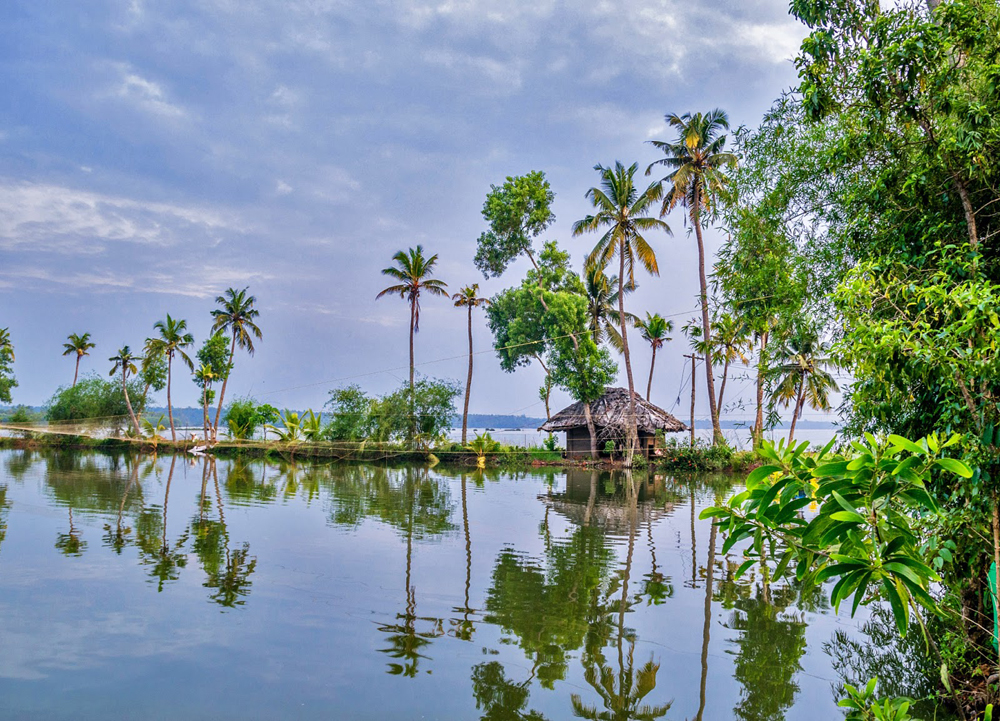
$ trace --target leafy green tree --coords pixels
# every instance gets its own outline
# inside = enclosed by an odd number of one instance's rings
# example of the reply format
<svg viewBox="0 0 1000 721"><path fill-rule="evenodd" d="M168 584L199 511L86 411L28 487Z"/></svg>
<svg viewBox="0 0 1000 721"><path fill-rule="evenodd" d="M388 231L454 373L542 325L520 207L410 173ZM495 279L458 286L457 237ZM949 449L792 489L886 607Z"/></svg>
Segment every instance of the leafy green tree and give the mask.
<svg viewBox="0 0 1000 721"><path fill-rule="evenodd" d="M130 415L121 380L107 380L95 374L85 374L75 386L61 386L45 404L45 418L51 422L83 421L88 420L100 421L119 418ZM144 409L141 394L141 387L138 380L129 377L127 384L130 399L135 398L135 408L137 415ZM118 371L118 367L112 374Z"/></svg>
<svg viewBox="0 0 1000 721"><path fill-rule="evenodd" d="M606 268L617 255L619 262L619 286L618 301L619 323L629 391L628 442L626 465L630 465L638 443L638 437L634 396L635 392L627 336L624 297L621 287L635 287L634 269L637 262L652 275L659 275L655 252L644 236L647 231L660 230L670 233L669 225L659 219L648 217L654 203L662 194L661 184L655 182L641 192L635 185L635 175L639 167L634 163L627 168L621 162L616 162L614 168L595 166L601 177L600 187L591 188L586 195L597 212L573 224L573 236L589 232L605 232L586 260L586 267Z"/></svg>
<svg viewBox="0 0 1000 721"><path fill-rule="evenodd" d="M711 338L703 229L703 215L711 212L716 198L727 182L726 169L736 164L736 156L725 151L726 136L721 132L729 127L728 116L723 110L715 109L705 114L701 113L668 114L665 121L677 130L678 136L676 142L650 141L652 145L662 151L666 157L651 164L645 172L648 176L656 166L665 166L670 171L660 182L669 186L663 194L661 218L679 205L686 208L697 239L699 258L700 301L702 310L703 338L710 346ZM710 357L705 366L714 440L717 444L723 440L714 383L713 361Z"/></svg>
<svg viewBox="0 0 1000 721"><path fill-rule="evenodd" d="M229 358L220 393L213 430L213 440L217 440L218 431L228 380L231 375L236 347L246 350L252 358L255 352L254 339L262 340L262 332L256 323L260 312L256 309L257 298L247 293L248 288L238 290L229 287L222 295L215 298L216 302L220 307L212 311L213 321L212 333L227 333L231 336Z"/></svg>
<svg viewBox="0 0 1000 721"><path fill-rule="evenodd" d="M4 328L0 330L0 402L11 403L12 401L11 390L18 385L13 373L11 366L15 359L13 345L8 328Z"/></svg>
<svg viewBox="0 0 1000 721"><path fill-rule="evenodd" d="M229 431L230 437L234 439L247 439L252 438L258 429L268 424L276 422L280 417L277 409L268 404L260 404L250 397L235 398L226 409L225 418Z"/></svg>
<svg viewBox="0 0 1000 721"><path fill-rule="evenodd" d="M397 295L408 302L410 309L409 342L409 382L410 394L414 393L415 364L414 359L414 334L419 332L420 296L425 292L430 295L448 297L446 289L447 284L437 279L429 277L433 271L438 259L437 253L425 259L422 244L405 252L399 251L392 257L397 265L382 269L381 273L400 282L381 290L375 299L390 295Z"/></svg>
<svg viewBox="0 0 1000 721"><path fill-rule="evenodd" d="M606 387L615 377L617 370L607 350L595 344L587 324L589 319L584 287L579 277L569 269L569 255L559 249L555 242L547 242L539 257L538 268L529 271L520 286L507 289L494 297L487 311L490 328L494 335L494 343L503 369L509 373L535 358L547 372L547 380L566 389L577 400L583 403L588 422L592 455L597 456L596 429L590 416L590 404L604 393Z"/></svg>
<svg viewBox="0 0 1000 721"><path fill-rule="evenodd" d="M215 333L204 341L196 356L200 364L194 373L193 379L195 383L202 391L204 439L208 443L210 422L208 408L213 403L215 392L212 385L225 377L229 369L228 347L231 341L222 333Z"/></svg>
<svg viewBox="0 0 1000 721"><path fill-rule="evenodd" d="M455 400L461 393L460 385L453 382L423 377L418 379L412 389L405 385L396 391L379 398L372 406L372 439L381 442L400 441L405 440L411 442L415 440L425 444L443 439L456 414Z"/></svg>
<svg viewBox="0 0 1000 721"><path fill-rule="evenodd" d="M176 442L176 434L172 408L171 388L172 370L172 362L175 356L179 356L180 360L193 372L193 362L184 349L194 344L194 338L192 334L187 332L187 321L183 319L175 320L168 313L164 321L157 321L154 325L154 329L159 331L159 337L153 338L151 349L167 358L167 404L172 440Z"/></svg>
<svg viewBox="0 0 1000 721"><path fill-rule="evenodd" d="M63 344L64 348L63 356L71 355L75 355L75 370L74 374L73 385L77 382L79 370L80 360L85 356L89 355L89 351L97 346L90 341L90 332L81 335L75 334L70 334L67 342Z"/></svg>
<svg viewBox="0 0 1000 721"><path fill-rule="evenodd" d="M137 374L136 362L139 358L133 355L129 346L125 345L113 356L107 359L114 364L109 374L113 376L121 370L121 386L127 409L137 437L141 437L141 430L129 396L128 387L128 376Z"/></svg>
<svg viewBox="0 0 1000 721"><path fill-rule="evenodd" d="M780 403L786 407L794 401L793 413L789 433L789 444L793 440L796 423L806 405L816 410L830 411L829 394L840 390L835 379L828 370L834 364L824 354L827 349L819 340L814 331L806 327L800 327L790 335L780 349L776 351L776 364L771 372L775 378L772 402Z"/></svg>
<svg viewBox="0 0 1000 721"><path fill-rule="evenodd" d="M554 195L542 171L533 171L523 176L508 176L502 187L492 186L483 207L482 214L490 226L490 230L482 234L477 242L477 251L474 262L476 266L487 278L500 276L515 259L523 254L527 256L537 271L538 267L534 256L533 241L556 220L550 206L554 200Z"/></svg>
<svg viewBox="0 0 1000 721"><path fill-rule="evenodd" d="M651 314L647 312L645 321L639 321L636 325L642 337L651 344L652 354L647 390L646 401L650 400L654 366L657 350L663 347L664 343L673 339L666 334L673 332L673 323L665 319L658 314Z"/></svg>
<svg viewBox="0 0 1000 721"><path fill-rule="evenodd" d="M469 363L463 411L461 444L465 444L467 440L467 425L469 404L473 374L473 346L472 323L472 309L479 306L489 306L490 299L478 297L478 283L462 288L460 292L453 295L452 299L456 307L466 307L468 312Z"/></svg>
<svg viewBox="0 0 1000 721"><path fill-rule="evenodd" d="M148 398L150 390L158 392L166 388L167 376L167 359L160 351L154 339L146 338L138 375L142 383L142 397L145 405L148 405Z"/></svg>
<svg viewBox="0 0 1000 721"><path fill-rule="evenodd" d="M357 442L370 438L372 426L373 400L357 385L351 385L343 388L334 389L329 392L330 397L324 407L328 408L331 419L325 430L325 435L329 440Z"/></svg>

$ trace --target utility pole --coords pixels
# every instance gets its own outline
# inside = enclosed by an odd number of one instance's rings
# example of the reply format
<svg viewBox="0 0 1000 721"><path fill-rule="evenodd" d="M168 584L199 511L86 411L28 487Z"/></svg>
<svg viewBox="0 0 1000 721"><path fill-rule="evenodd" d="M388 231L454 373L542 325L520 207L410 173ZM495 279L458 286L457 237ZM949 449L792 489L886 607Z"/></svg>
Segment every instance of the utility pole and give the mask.
<svg viewBox="0 0 1000 721"><path fill-rule="evenodd" d="M691 396L690 419L690 446L693 448L695 444L695 392L696 390L695 375L696 362L704 359L692 353L683 356L687 358L691 359Z"/></svg>

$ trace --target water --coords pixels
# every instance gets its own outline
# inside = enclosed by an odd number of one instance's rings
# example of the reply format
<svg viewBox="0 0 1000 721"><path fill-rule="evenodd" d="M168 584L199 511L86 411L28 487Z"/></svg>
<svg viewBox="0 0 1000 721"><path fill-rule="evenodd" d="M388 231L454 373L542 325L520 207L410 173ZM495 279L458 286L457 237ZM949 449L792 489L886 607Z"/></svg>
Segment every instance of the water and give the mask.
<svg viewBox="0 0 1000 721"><path fill-rule="evenodd" d="M477 434L488 432L493 439L503 444L526 447L541 447L549 435L532 428L520 429L500 429L490 430L469 428L466 437L471 440ZM837 428L801 428L796 430L795 438L798 442L809 441L811 445L823 446L837 434ZM752 440L749 428L729 429L723 428L723 435L731 448L738 450L748 450L752 448ZM709 422L696 426L696 438L706 444L710 444L712 440L712 430ZM765 438L775 443L782 439L787 439L788 429L778 429L765 433ZM668 434L667 439L673 439L682 444L689 442L689 433ZM449 440L457 442L461 440L461 429L450 429L447 435ZM565 448L565 433L554 433L560 447Z"/></svg>
<svg viewBox="0 0 1000 721"><path fill-rule="evenodd" d="M667 719L838 719L836 686L840 680L828 645L855 662L866 641L852 620L827 608L822 592L802 599L792 588L772 587L768 604L760 578L731 579L739 560L721 555L722 537L696 514L731 491L731 479L657 477L642 481L635 496L609 475L581 471L514 474L436 469L194 460L2 451L0 466L0 719L565 719L611 708L616 719L634 718L642 705Z"/></svg>

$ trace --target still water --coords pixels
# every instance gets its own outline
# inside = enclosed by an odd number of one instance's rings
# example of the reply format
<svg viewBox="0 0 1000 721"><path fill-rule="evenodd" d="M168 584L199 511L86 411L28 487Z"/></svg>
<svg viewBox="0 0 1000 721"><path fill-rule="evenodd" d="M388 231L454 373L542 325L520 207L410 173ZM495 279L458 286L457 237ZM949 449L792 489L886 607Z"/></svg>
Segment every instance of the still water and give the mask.
<svg viewBox="0 0 1000 721"><path fill-rule="evenodd" d="M828 608L821 593L805 598L789 587L765 588L760 577L731 580L739 559L721 554L722 537L697 516L701 509L732 492L733 478L637 477L631 493L621 477L589 472L485 473L437 468L322 465L0 451L0 719L571 719L834 719L841 673L866 653L866 637L851 619Z"/></svg>

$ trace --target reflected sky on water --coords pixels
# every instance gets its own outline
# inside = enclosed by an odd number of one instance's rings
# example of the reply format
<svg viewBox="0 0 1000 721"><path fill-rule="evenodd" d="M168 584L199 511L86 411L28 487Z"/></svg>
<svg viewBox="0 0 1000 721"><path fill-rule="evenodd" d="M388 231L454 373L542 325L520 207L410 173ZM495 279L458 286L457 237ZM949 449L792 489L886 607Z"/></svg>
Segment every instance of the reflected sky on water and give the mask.
<svg viewBox="0 0 1000 721"><path fill-rule="evenodd" d="M730 493L734 479L634 476L631 486L622 475L575 470L516 473L437 468L281 463L3 451L0 465L0 717L37 719L170 718L201 719L311 718L376 719L836 719L834 662L823 646L860 637L851 618L831 612L823 595L765 583L757 571L734 583L738 558L721 554L722 538L697 513Z"/></svg>

